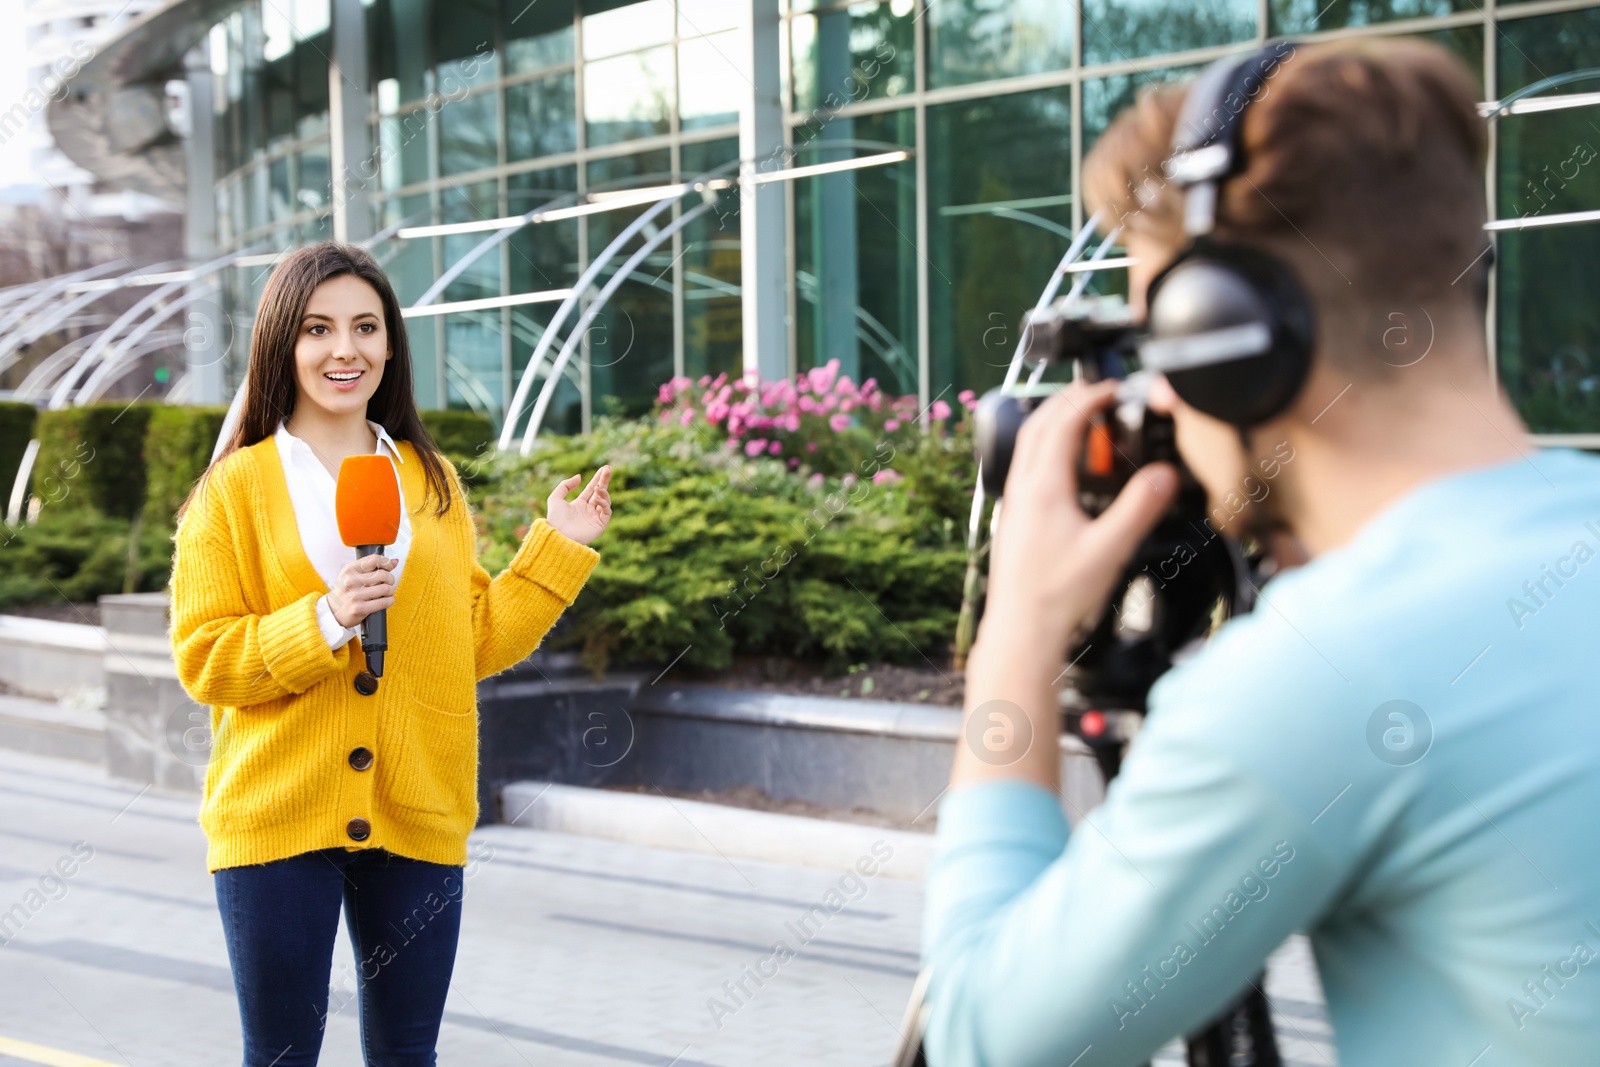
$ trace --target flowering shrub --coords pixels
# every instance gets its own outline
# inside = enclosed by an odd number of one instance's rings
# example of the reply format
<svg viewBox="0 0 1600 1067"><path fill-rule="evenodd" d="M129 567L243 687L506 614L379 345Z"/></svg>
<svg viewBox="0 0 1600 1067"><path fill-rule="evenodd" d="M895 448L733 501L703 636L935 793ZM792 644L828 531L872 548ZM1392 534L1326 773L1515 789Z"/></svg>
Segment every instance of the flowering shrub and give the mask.
<svg viewBox="0 0 1600 1067"><path fill-rule="evenodd" d="M884 443L914 448L916 437L930 427L942 433L953 413L950 404L939 398L923 409L914 395L888 395L870 378L859 384L839 373L839 359L793 378L765 381L753 374L731 379L726 373L694 380L679 376L658 388L657 417L661 422L699 428L709 439L721 440L726 449L740 451L747 457L768 456L783 459L789 467L838 476L857 471L868 474L861 464ZM956 429L965 430L965 416L977 404L970 390L960 394L963 419ZM900 477L896 471L887 468L870 474L880 484Z"/></svg>
<svg viewBox="0 0 1600 1067"><path fill-rule="evenodd" d="M763 405L758 403L738 417L745 434L730 449L726 427L733 408L718 418L724 431L713 435L694 406L689 420L598 418L590 434L545 438L527 460L509 454L488 460L473 502L480 533L480 560L493 573L508 564L554 483L574 473L591 474L602 462L613 465L614 521L596 546L602 559L550 645L581 647L585 662L596 671L617 665L701 671L725 668L739 655L787 656L843 669L847 664L947 662L961 598L966 524L975 471L964 421L948 432L827 426L838 405L823 418L816 452L805 449L808 411L794 431L749 425L754 418L775 418L799 409L779 404ZM792 447L806 459L791 467L783 449ZM816 457L836 455L841 466L824 468ZM891 399L883 399L877 417L888 422Z"/></svg>

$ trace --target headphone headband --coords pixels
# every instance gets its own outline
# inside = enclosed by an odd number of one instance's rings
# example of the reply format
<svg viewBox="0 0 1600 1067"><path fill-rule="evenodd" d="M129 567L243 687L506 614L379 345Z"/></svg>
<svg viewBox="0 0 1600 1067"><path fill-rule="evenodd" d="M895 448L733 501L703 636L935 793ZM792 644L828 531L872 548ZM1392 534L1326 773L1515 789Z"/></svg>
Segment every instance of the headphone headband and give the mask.
<svg viewBox="0 0 1600 1067"><path fill-rule="evenodd" d="M1219 182L1236 171L1240 160L1240 135L1243 114L1281 63L1291 55L1295 46L1284 40L1242 58L1231 56L1213 62L1200 74L1189 90L1174 128L1170 157L1166 165L1168 177L1186 190L1184 222L1188 236L1209 234L1214 226Z"/></svg>

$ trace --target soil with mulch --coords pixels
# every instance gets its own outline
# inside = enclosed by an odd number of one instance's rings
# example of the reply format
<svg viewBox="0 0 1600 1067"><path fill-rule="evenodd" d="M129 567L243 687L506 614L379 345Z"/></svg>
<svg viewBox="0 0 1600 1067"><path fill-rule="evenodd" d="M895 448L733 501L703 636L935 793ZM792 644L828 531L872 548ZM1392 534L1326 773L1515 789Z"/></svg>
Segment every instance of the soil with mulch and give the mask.
<svg viewBox="0 0 1600 1067"><path fill-rule="evenodd" d="M907 818L897 818L866 808L838 809L803 801L775 799L753 786L742 786L721 790L682 791L662 790L652 785L609 785L602 788L611 791L658 795L773 813L848 822L903 831L932 833L937 827L937 810L930 810L921 815L914 824Z"/></svg>
<svg viewBox="0 0 1600 1067"><path fill-rule="evenodd" d="M101 625L100 605L94 602L77 604L62 601L35 605L14 605L0 609L0 614L5 614L98 626Z"/></svg>
<svg viewBox="0 0 1600 1067"><path fill-rule="evenodd" d="M961 708L964 695L964 673L945 664L914 667L878 664L856 665L843 674L825 672L821 666L783 658L738 658L730 669L701 677L687 672L673 672L664 681L736 689L839 698L895 701Z"/></svg>

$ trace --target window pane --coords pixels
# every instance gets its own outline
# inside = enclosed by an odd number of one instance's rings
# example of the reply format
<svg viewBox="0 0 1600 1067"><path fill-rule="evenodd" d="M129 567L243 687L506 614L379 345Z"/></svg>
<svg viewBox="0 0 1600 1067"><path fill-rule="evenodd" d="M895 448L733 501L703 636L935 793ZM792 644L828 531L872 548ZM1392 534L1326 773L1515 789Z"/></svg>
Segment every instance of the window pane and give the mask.
<svg viewBox="0 0 1600 1067"><path fill-rule="evenodd" d="M615 397L615 409L630 415L645 414L653 404L658 386L673 375L674 328L671 274L671 241L656 249L621 286L588 330L587 341L592 396L598 413L606 411L600 397ZM588 176L590 189L647 186L671 181L670 153L663 149L640 154L590 162ZM596 257L630 223L649 207L643 206L588 216L590 255ZM643 240L636 236L602 271L595 283L603 286ZM672 215L656 216L664 226Z"/></svg>
<svg viewBox="0 0 1600 1067"><path fill-rule="evenodd" d="M701 35L739 28L741 7L748 7L748 0L678 0L679 36L686 37Z"/></svg>
<svg viewBox="0 0 1600 1067"><path fill-rule="evenodd" d="M1600 302L1594 300L1592 279L1600 276L1600 225L1590 223L1521 231L1508 231L1498 235L1498 372L1507 391L1534 433L1600 433Z"/></svg>
<svg viewBox="0 0 1600 1067"><path fill-rule="evenodd" d="M724 33L713 36L684 41L680 47L680 127L685 130L738 123L737 103L738 93L732 89L746 78L737 64L739 44L736 33Z"/></svg>
<svg viewBox="0 0 1600 1067"><path fill-rule="evenodd" d="M1085 155L1122 110L1134 103L1138 92L1145 85L1167 82L1186 78L1203 68L1192 65L1084 80L1083 85L1083 148Z"/></svg>
<svg viewBox="0 0 1600 1067"><path fill-rule="evenodd" d="M452 101L447 98L438 113L441 173L446 175L462 173L495 166L498 161L498 93L490 90Z"/></svg>
<svg viewBox="0 0 1600 1067"><path fill-rule="evenodd" d="M1497 47L1498 90L1502 98L1540 79L1596 66L1596 42L1600 42L1600 6L1556 15L1502 21L1498 25L1501 36ZM1593 81L1557 88L1554 92L1566 93L1595 90L1598 86Z"/></svg>
<svg viewBox="0 0 1600 1067"><path fill-rule="evenodd" d="M329 205L331 193L330 184L330 149L328 141L324 140L305 146L297 159L298 188L296 192L297 205L293 208L296 212L321 210Z"/></svg>
<svg viewBox="0 0 1600 1067"><path fill-rule="evenodd" d="M434 120L433 112L424 106L401 115L383 118L379 122L379 168L384 189L392 191L401 187L425 181L429 179L428 125Z"/></svg>
<svg viewBox="0 0 1600 1067"><path fill-rule="evenodd" d="M918 384L916 352L916 278L917 274L915 168L911 160L890 165L799 179L795 183L797 362L802 371L839 358L841 372L858 381L875 377L882 387L896 393L916 393ZM798 166L854 155L853 150L825 148L828 139L863 139L910 145L914 142L914 118L909 110L853 118L841 116L826 125L810 150L799 152Z"/></svg>
<svg viewBox="0 0 1600 1067"><path fill-rule="evenodd" d="M567 71L543 79L507 86L505 90L507 116L507 160L523 160L573 150L577 147L575 80L573 72Z"/></svg>
<svg viewBox="0 0 1600 1067"><path fill-rule="evenodd" d="M1258 0L1214 0L1204 5L1177 0L1083 0L1083 51L1085 64L1099 64L1248 40L1256 35L1259 17Z"/></svg>
<svg viewBox="0 0 1600 1067"><path fill-rule="evenodd" d="M462 86L474 87L491 83L498 75L498 61L494 52L496 1L492 0L437 0L434 7L436 55L439 67L439 91L446 96L458 94ZM401 25L401 33L415 32L414 28Z"/></svg>
<svg viewBox="0 0 1600 1067"><path fill-rule="evenodd" d="M673 0L645 0L601 13L586 15L583 20L583 51L586 59L612 55L670 41L673 37L674 23Z"/></svg>
<svg viewBox="0 0 1600 1067"><path fill-rule="evenodd" d="M817 15L798 16L792 23L794 106L797 111L834 110L845 104L905 94L914 88L913 17L911 4L867 2Z"/></svg>
<svg viewBox="0 0 1600 1067"><path fill-rule="evenodd" d="M1353 26L1369 25L1392 20L1447 15L1459 11L1480 9L1480 5L1472 0L1331 0L1270 0L1269 15L1270 35L1295 34Z"/></svg>
<svg viewBox="0 0 1600 1067"><path fill-rule="evenodd" d="M442 221L447 223L472 221L501 217L497 183L493 181L483 181L461 186L448 186L440 192ZM499 250L492 249L474 260L470 266L446 288L440 298L441 302L473 299L502 295ZM446 270L494 234L481 232L448 235L441 238L443 266Z"/></svg>
<svg viewBox="0 0 1600 1067"><path fill-rule="evenodd" d="M501 19L507 75L529 73L573 62L574 57L574 13L572 0L502 0Z"/></svg>
<svg viewBox="0 0 1600 1067"><path fill-rule="evenodd" d="M673 52L669 46L586 64L584 78L588 144L601 145L668 132L673 101Z"/></svg>
<svg viewBox="0 0 1600 1067"><path fill-rule="evenodd" d="M572 287L579 276L578 247L579 219L568 219L525 227L509 238L509 280L511 293L537 292ZM507 214L520 214L551 202L567 205L576 186L576 166L569 166L509 176ZM510 308L512 367L512 383L514 388L561 302L550 302ZM582 397L577 381L582 365L574 358L556 391L541 428L544 432L571 433L579 431L582 425ZM545 366L555 357L581 309L575 309L547 352ZM518 428L523 426L537 396L536 390L529 397ZM535 390L543 385L542 379L535 383Z"/></svg>
<svg viewBox="0 0 1600 1067"><path fill-rule="evenodd" d="M1450 28L1416 35L1442 46L1460 58L1473 76L1480 100L1483 96L1484 46L1482 25L1476 24Z"/></svg>
<svg viewBox="0 0 1600 1067"><path fill-rule="evenodd" d="M986 79L1067 69L1071 65L1072 7L1057 0L946 0L928 7L927 16L930 56L929 81L935 87L964 84Z"/></svg>
<svg viewBox="0 0 1600 1067"><path fill-rule="evenodd" d="M1066 87L937 106L928 110L928 211L930 244L931 392L951 386L947 399L964 389L983 390L1000 383L1016 346L1022 313L1034 305L1071 240L1070 94Z"/></svg>
<svg viewBox="0 0 1600 1067"><path fill-rule="evenodd" d="M680 262L683 290L684 373L693 378L725 372L736 377L742 370L742 324L739 192L735 189L722 192L716 207L684 229ZM738 138L684 145L680 152L683 179L689 179L738 158Z"/></svg>

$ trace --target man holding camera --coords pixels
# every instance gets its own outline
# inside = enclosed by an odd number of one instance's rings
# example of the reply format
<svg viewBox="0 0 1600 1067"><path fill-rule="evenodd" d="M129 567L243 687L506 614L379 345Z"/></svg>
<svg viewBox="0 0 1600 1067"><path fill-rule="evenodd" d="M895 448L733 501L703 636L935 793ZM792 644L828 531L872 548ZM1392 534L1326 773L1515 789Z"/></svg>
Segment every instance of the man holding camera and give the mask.
<svg viewBox="0 0 1600 1067"><path fill-rule="evenodd" d="M1059 680L1080 635L1099 619L1137 545L1172 503L1179 477L1170 465L1147 465L1097 519L1081 511L1075 477L1091 418L1112 404L1115 383L1075 384L1042 405L1019 432L993 548L987 607L967 669L967 736L994 743L959 745L928 880L926 1053L933 1067L1140 1064L1170 1039L1200 1030L1256 980L1268 955L1296 930L1310 933L1344 1064L1474 1067L1595 1063L1600 1034L1600 654L1600 461L1570 450L1534 450L1490 372L1485 343L1484 127L1469 74L1440 48L1392 38L1275 49L1211 68L1196 86L1153 90L1111 126L1084 164L1084 192L1102 219L1121 224L1131 257L1130 304L1168 344L1148 402L1172 416L1184 462L1206 491L1217 529L1271 546L1278 566L1251 613L1230 622L1150 691L1147 717L1103 803L1069 834L1059 795Z"/></svg>

